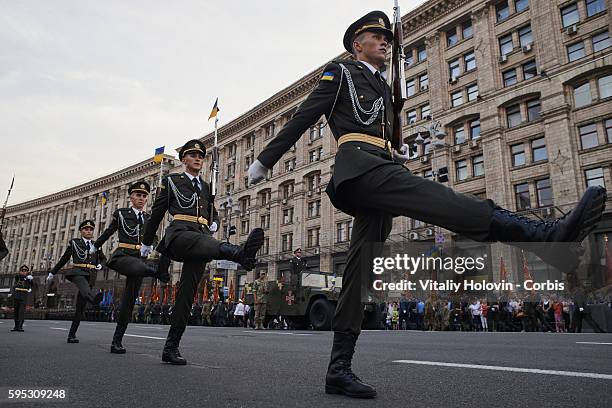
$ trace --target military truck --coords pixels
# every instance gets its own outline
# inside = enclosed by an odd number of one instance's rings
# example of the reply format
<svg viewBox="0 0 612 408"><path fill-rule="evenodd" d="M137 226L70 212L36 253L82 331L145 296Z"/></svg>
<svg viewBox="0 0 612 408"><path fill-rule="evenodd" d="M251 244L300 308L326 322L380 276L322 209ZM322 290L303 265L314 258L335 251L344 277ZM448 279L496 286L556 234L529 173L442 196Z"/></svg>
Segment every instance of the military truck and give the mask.
<svg viewBox="0 0 612 408"><path fill-rule="evenodd" d="M320 271L305 270L301 273L301 277L292 283L287 284L276 281L268 281L268 288L266 325L271 320L281 315L293 329L305 329L311 326L315 330L330 330L333 317L341 288L342 278ZM380 309L375 302L371 301L363 304L365 313L362 329L377 329L382 328L381 313ZM252 294L247 294L247 302L253 304Z"/></svg>

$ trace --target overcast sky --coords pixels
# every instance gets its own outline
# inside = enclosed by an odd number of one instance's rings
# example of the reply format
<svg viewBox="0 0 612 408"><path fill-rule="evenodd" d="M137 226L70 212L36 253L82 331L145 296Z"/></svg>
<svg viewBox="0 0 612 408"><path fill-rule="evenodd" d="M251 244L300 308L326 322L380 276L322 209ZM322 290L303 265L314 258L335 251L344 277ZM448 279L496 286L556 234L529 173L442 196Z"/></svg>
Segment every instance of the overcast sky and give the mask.
<svg viewBox="0 0 612 408"><path fill-rule="evenodd" d="M201 137L214 127L207 119L215 99L219 96L220 126L230 121L342 52L342 35L349 24L370 10L380 9L392 15L393 1L357 0L257 1L175 1L0 0L0 129L2 141L0 152L0 197L3 204L13 172L17 177L9 205L68 188L120 169L152 156L155 147L166 145L166 151L176 148L189 139ZM425 0L401 0L402 15Z"/></svg>

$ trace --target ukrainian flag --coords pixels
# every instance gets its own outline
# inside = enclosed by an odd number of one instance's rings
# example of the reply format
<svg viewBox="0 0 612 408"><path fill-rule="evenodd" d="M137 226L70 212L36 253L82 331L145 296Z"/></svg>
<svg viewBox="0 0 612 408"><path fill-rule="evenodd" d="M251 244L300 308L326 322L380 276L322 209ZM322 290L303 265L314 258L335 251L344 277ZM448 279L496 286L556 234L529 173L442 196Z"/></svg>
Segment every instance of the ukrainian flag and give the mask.
<svg viewBox="0 0 612 408"><path fill-rule="evenodd" d="M108 197L108 193L107 191L104 191L102 192L101 203L103 207L107 202Z"/></svg>
<svg viewBox="0 0 612 408"><path fill-rule="evenodd" d="M218 103L218 98L217 98L210 114L209 119L216 117L218 112L219 112Z"/></svg>
<svg viewBox="0 0 612 408"><path fill-rule="evenodd" d="M332 72L324 72L321 78L321 80L323 80L332 81L334 78L334 73Z"/></svg>
<svg viewBox="0 0 612 408"><path fill-rule="evenodd" d="M163 159L164 150L165 146L161 146L163 147L156 148L155 151L153 161L157 163L161 163Z"/></svg>

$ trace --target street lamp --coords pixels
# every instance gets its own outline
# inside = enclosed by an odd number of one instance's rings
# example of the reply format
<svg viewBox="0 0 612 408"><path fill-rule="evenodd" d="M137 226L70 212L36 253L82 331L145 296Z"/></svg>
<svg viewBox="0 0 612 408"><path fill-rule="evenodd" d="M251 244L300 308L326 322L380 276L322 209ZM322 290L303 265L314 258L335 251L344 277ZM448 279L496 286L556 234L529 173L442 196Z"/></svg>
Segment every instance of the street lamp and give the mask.
<svg viewBox="0 0 612 408"><path fill-rule="evenodd" d="M434 157L432 157L432 162L434 161L436 148L443 147L448 147L450 146L443 141L448 136L442 129L442 123L431 116L428 126L420 125L415 125L414 128L417 133L415 140L416 145L421 146L428 140L429 140L434 150ZM444 167L439 169L433 169L432 165L432 175L435 181L444 182L448 181L448 168Z"/></svg>

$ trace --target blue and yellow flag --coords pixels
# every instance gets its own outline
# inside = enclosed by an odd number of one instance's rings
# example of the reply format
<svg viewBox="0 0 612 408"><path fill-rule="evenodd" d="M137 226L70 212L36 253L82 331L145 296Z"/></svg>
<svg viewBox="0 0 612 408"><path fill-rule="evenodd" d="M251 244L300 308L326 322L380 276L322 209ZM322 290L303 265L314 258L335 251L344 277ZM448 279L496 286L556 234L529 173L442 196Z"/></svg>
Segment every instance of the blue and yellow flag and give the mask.
<svg viewBox="0 0 612 408"><path fill-rule="evenodd" d="M101 195L101 205L103 206L107 203L108 197L108 193L107 191L103 191Z"/></svg>
<svg viewBox="0 0 612 408"><path fill-rule="evenodd" d="M154 156L153 161L157 163L161 163L163 161L163 157L165 146L163 146L158 148L157 149L156 147Z"/></svg>
<svg viewBox="0 0 612 408"><path fill-rule="evenodd" d="M323 80L332 81L334 78L334 73L332 72L324 72L321 78L321 80Z"/></svg>
<svg viewBox="0 0 612 408"><path fill-rule="evenodd" d="M217 98L210 114L209 119L216 117L218 112L219 112L218 103L218 98Z"/></svg>

